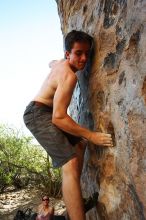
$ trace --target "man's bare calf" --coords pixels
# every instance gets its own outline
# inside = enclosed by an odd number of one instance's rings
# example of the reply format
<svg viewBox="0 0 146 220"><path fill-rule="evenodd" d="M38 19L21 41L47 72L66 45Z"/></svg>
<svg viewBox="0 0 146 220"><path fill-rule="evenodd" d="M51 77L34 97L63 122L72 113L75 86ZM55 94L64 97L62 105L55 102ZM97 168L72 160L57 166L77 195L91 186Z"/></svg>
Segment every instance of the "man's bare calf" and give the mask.
<svg viewBox="0 0 146 220"><path fill-rule="evenodd" d="M66 205L67 209L68 212L71 220L76 220L77 218L81 220L85 220L85 216L83 203L80 185L80 176L79 174L80 172L78 158L76 157L72 159L62 167L62 175L63 177L62 182L62 186L64 201Z"/></svg>
<svg viewBox="0 0 146 220"><path fill-rule="evenodd" d="M77 157L75 157L65 164L62 168L62 177L63 175L62 187L64 200L71 220L75 220L79 219L81 220L85 220L85 216L84 207L81 190L80 182L80 178L82 169L84 153L85 151L85 146L82 144L84 143L80 143L76 146L77 150Z"/></svg>

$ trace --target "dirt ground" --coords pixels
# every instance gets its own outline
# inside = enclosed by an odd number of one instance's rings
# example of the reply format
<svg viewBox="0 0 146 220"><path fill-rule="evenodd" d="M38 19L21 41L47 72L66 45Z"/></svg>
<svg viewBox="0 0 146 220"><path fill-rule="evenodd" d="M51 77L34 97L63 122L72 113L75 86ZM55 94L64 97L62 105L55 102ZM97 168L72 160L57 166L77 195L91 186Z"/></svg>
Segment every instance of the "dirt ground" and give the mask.
<svg viewBox="0 0 146 220"><path fill-rule="evenodd" d="M24 210L27 208L31 208L36 212L38 206L41 202L41 193L39 190L30 188L29 189L25 189L17 191L7 192L3 194L0 194L0 220L13 220L14 216L18 209L20 209ZM54 198L50 198L50 205L54 207L55 209L55 214L57 215L61 215L65 210L65 206L63 200Z"/></svg>

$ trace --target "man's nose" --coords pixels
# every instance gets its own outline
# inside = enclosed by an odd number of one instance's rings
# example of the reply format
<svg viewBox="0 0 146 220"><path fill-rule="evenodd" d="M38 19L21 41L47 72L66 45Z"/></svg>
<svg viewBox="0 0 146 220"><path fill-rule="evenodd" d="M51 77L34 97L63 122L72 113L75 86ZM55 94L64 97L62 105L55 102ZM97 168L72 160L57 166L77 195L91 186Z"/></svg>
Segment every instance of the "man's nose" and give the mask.
<svg viewBox="0 0 146 220"><path fill-rule="evenodd" d="M81 58L82 62L86 62L88 58L89 57L85 54L82 54Z"/></svg>

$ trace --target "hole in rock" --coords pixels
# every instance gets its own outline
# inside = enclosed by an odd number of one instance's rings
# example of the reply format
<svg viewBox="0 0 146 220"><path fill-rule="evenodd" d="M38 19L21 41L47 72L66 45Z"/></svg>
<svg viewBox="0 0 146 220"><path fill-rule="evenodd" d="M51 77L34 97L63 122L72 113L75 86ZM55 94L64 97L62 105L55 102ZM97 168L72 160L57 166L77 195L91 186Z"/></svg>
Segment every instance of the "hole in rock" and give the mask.
<svg viewBox="0 0 146 220"><path fill-rule="evenodd" d="M129 47L127 51L127 57L125 58L130 59L134 59L132 58L137 57L138 60L138 44L140 40L140 30L136 30L138 31L134 33L131 37L129 43Z"/></svg>
<svg viewBox="0 0 146 220"><path fill-rule="evenodd" d="M110 119L110 116L108 112L101 112L99 118L99 123L98 127L99 125L99 130L102 132L106 133L111 134L113 142L114 147L116 144L115 138L115 134L114 127Z"/></svg>
<svg viewBox="0 0 146 220"><path fill-rule="evenodd" d="M144 97L145 105L146 103L146 76L145 76L142 89L142 94Z"/></svg>
<svg viewBox="0 0 146 220"><path fill-rule="evenodd" d="M115 133L113 125L111 122L109 122L107 130L108 133L111 134L113 142L114 147L116 144L115 137Z"/></svg>
<svg viewBox="0 0 146 220"><path fill-rule="evenodd" d="M83 13L86 13L87 9L87 5L86 4L83 8Z"/></svg>
<svg viewBox="0 0 146 220"><path fill-rule="evenodd" d="M120 74L119 79L119 85L121 85L123 81L125 75L125 71L124 71Z"/></svg>

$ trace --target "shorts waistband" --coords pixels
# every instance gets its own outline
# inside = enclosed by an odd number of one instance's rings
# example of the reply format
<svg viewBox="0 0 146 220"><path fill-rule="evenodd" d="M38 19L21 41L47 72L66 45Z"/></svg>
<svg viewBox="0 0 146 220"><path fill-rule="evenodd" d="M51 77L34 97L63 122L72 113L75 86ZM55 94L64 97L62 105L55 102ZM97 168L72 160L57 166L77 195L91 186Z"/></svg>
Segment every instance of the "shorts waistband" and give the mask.
<svg viewBox="0 0 146 220"><path fill-rule="evenodd" d="M47 105L41 102L35 101L31 101L30 104L32 106L36 106L43 107L47 108L50 112L53 112L53 107Z"/></svg>

